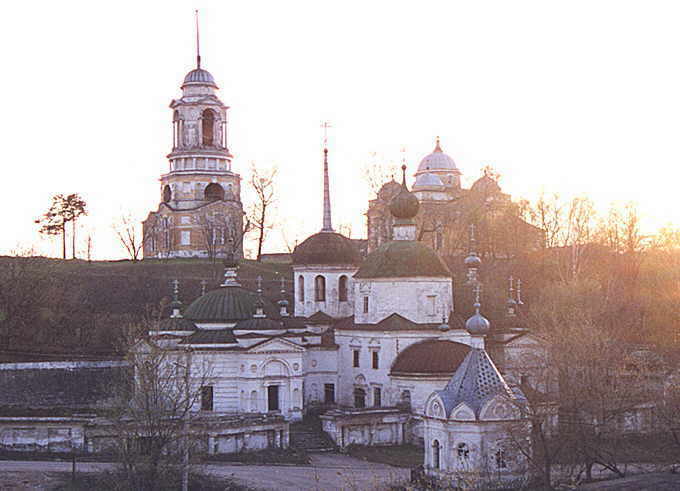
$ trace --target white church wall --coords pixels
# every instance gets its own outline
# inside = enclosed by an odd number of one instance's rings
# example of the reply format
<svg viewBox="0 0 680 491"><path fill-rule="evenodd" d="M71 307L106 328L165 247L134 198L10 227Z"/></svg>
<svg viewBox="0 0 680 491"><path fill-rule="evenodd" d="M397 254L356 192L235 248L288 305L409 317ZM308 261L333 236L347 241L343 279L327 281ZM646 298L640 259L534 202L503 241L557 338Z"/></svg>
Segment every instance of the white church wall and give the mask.
<svg viewBox="0 0 680 491"><path fill-rule="evenodd" d="M339 394L338 379L338 354L337 350L311 348L307 350L303 359L304 383L304 397L305 405L321 404L326 403L325 398L325 384L333 384L334 392L334 399L337 403Z"/></svg>
<svg viewBox="0 0 680 491"><path fill-rule="evenodd" d="M366 392L366 407L374 406L374 388L381 388L381 406L394 406L401 402L402 391L398 382L392 382L389 374L391 367L399 353L412 344L423 340L437 337L441 334L434 331L417 332L413 331L387 332L379 331L337 330L335 334L335 340L339 346L338 355L339 403L349 406L354 406L354 388L363 388ZM378 352L378 368L374 369L372 363L372 352ZM359 351L359 367L353 367L355 349ZM412 404L422 405L424 401L412 398ZM425 390L417 392L425 394Z"/></svg>
<svg viewBox="0 0 680 491"><path fill-rule="evenodd" d="M396 313L416 323L441 323L443 315L448 315L452 308L453 301L452 290L452 283L450 278L435 278L417 277L413 278L357 280L354 284L355 307L354 311L356 323L375 324L392 314ZM364 297L368 297L368 312L365 311Z"/></svg>

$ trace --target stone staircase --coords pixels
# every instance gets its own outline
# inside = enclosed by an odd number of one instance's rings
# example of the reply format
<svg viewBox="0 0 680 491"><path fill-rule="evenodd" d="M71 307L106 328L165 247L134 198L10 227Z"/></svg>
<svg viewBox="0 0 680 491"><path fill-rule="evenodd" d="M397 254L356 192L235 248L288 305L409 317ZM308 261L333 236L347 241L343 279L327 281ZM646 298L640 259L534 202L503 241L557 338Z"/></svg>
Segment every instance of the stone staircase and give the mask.
<svg viewBox="0 0 680 491"><path fill-rule="evenodd" d="M335 450L335 443L325 434L321 428L321 423L318 417L309 416L304 418L303 421L292 423L290 425L290 444L292 448L303 450L307 452L327 452Z"/></svg>

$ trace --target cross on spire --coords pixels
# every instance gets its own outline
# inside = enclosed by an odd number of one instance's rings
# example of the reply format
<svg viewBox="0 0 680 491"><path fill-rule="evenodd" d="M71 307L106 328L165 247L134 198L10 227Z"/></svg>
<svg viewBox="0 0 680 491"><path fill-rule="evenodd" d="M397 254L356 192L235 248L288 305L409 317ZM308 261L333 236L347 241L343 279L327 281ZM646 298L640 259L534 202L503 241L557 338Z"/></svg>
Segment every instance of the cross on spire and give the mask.
<svg viewBox="0 0 680 491"><path fill-rule="evenodd" d="M178 279L174 279L171 283L173 287L173 299L176 303L178 301L179 287L179 283Z"/></svg>
<svg viewBox="0 0 680 491"><path fill-rule="evenodd" d="M202 296L205 295L206 291L207 281L204 279L202 279L200 283L201 285L201 294Z"/></svg>

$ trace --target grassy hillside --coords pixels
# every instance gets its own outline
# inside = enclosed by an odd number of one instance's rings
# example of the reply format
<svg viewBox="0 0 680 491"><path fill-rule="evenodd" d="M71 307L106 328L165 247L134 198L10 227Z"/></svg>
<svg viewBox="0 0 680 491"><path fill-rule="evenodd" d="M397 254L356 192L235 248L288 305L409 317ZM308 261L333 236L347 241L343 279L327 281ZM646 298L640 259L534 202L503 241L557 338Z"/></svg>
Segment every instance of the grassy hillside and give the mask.
<svg viewBox="0 0 680 491"><path fill-rule="evenodd" d="M134 263L129 261L99 261L93 262L36 258L1 257L0 263L0 334L4 334L0 360L34 358L43 353L52 358L58 354L101 356L115 352L121 328L149 315L157 315L161 302L172 297L172 280L178 279L180 283L180 299L186 307L201 294L203 280L207 291L218 287L222 280L224 268L221 263L198 259L148 260ZM291 265L266 263L244 260L239 266L239 279L245 288L255 289L258 275L262 277L264 295L274 300L280 299L281 277L285 278L287 292L291 294Z"/></svg>

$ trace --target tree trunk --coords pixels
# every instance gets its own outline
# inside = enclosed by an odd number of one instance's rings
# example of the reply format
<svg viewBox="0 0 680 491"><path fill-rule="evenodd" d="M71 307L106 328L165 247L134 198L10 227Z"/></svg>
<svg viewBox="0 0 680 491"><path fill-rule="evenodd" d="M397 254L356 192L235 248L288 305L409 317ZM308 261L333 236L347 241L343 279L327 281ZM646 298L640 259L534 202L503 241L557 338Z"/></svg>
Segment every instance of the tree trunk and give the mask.
<svg viewBox="0 0 680 491"><path fill-rule="evenodd" d="M76 221L74 218L72 221L72 259L76 259Z"/></svg>
<svg viewBox="0 0 680 491"><path fill-rule="evenodd" d="M261 262L261 256L264 236L265 230L266 210L266 206L263 205L262 208L262 214L261 212L259 227L260 231L258 241L258 245L257 262Z"/></svg>
<svg viewBox="0 0 680 491"><path fill-rule="evenodd" d="M61 228L62 242L62 258L66 260L66 223L62 222Z"/></svg>

